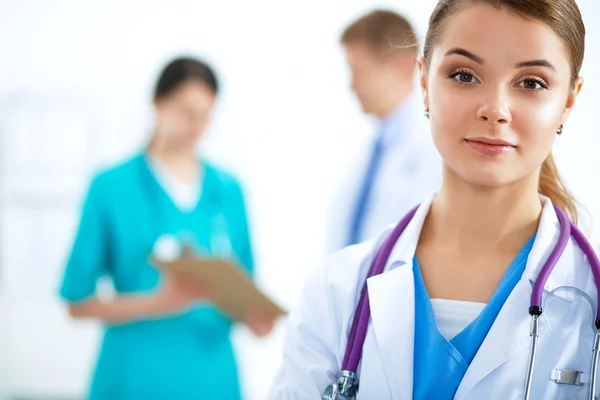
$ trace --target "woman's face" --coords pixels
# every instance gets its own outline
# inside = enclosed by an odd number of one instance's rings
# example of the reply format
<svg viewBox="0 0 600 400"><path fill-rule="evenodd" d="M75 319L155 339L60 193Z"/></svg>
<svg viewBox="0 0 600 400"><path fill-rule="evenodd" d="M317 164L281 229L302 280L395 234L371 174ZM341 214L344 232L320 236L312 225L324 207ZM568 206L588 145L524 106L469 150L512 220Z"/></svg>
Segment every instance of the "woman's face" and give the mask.
<svg viewBox="0 0 600 400"><path fill-rule="evenodd" d="M193 147L206 128L210 120L215 100L215 93L204 83L197 80L188 80L179 85L167 95L155 100L155 109L157 124L157 134L160 139L176 147Z"/></svg>
<svg viewBox="0 0 600 400"><path fill-rule="evenodd" d="M473 5L451 16L446 20L432 53L429 68L424 67L424 59L420 61L422 88L424 92L425 107L429 109L433 139L445 163L446 171L476 185L499 186L515 182L527 176L537 176L543 162L550 152L558 129L565 122L583 82L578 78L573 89L571 79L572 73L568 52L560 38L546 24L522 17L509 11L484 5Z"/></svg>

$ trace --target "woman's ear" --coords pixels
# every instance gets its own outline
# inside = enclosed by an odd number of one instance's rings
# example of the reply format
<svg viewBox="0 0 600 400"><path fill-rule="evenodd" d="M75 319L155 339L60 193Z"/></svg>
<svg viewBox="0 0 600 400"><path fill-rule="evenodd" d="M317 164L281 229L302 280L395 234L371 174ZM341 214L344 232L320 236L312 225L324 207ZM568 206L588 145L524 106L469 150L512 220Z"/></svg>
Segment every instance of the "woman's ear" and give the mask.
<svg viewBox="0 0 600 400"><path fill-rule="evenodd" d="M576 102L578 96L582 88L584 81L583 77L578 77L574 83L573 90L569 94L565 107L562 114L560 123L562 125L566 124L566 122Z"/></svg>
<svg viewBox="0 0 600 400"><path fill-rule="evenodd" d="M155 113L157 113L160 107L159 101L155 96L152 101L152 108Z"/></svg>

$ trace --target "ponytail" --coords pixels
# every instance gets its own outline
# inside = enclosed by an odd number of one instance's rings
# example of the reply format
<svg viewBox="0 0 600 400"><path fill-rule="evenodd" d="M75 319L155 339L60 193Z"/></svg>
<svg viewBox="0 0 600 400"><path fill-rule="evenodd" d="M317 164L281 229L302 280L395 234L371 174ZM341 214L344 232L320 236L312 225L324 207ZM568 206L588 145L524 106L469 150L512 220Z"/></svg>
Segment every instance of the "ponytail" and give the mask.
<svg viewBox="0 0 600 400"><path fill-rule="evenodd" d="M577 224L578 220L578 213L575 200L571 193L566 188L560 176L552 155L550 153L542 165L539 182L539 193L549 198L553 204L557 206L563 210L574 224Z"/></svg>

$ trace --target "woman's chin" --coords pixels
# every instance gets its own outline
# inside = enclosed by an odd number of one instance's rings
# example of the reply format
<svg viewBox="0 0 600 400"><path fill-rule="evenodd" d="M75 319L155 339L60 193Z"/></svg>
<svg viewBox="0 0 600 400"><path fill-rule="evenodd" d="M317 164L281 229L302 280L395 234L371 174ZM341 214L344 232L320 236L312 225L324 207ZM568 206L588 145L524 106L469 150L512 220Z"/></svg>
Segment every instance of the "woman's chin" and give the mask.
<svg viewBox="0 0 600 400"><path fill-rule="evenodd" d="M514 177L510 174L508 174L504 171L500 171L496 168L491 168L487 169L481 168L482 169L468 171L458 174L463 180L475 186L488 187L497 187L509 184L515 181Z"/></svg>

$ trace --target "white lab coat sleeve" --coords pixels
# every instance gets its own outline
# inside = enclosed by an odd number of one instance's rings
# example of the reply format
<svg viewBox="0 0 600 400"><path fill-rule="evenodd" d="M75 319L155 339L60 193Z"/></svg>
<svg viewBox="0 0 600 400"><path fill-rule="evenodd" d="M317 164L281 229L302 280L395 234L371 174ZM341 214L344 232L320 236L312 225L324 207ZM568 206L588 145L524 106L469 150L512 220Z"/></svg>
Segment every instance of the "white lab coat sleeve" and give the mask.
<svg viewBox="0 0 600 400"><path fill-rule="evenodd" d="M333 330L337 325L332 312L333 306L328 295L327 284L327 268L321 268L307 283L303 290L300 303L291 313L287 322L284 339L283 362L275 376L272 386L267 399L272 400L286 400L319 399L323 391L328 385L336 380L336 374L339 369L335 350L338 346L339 336Z"/></svg>

